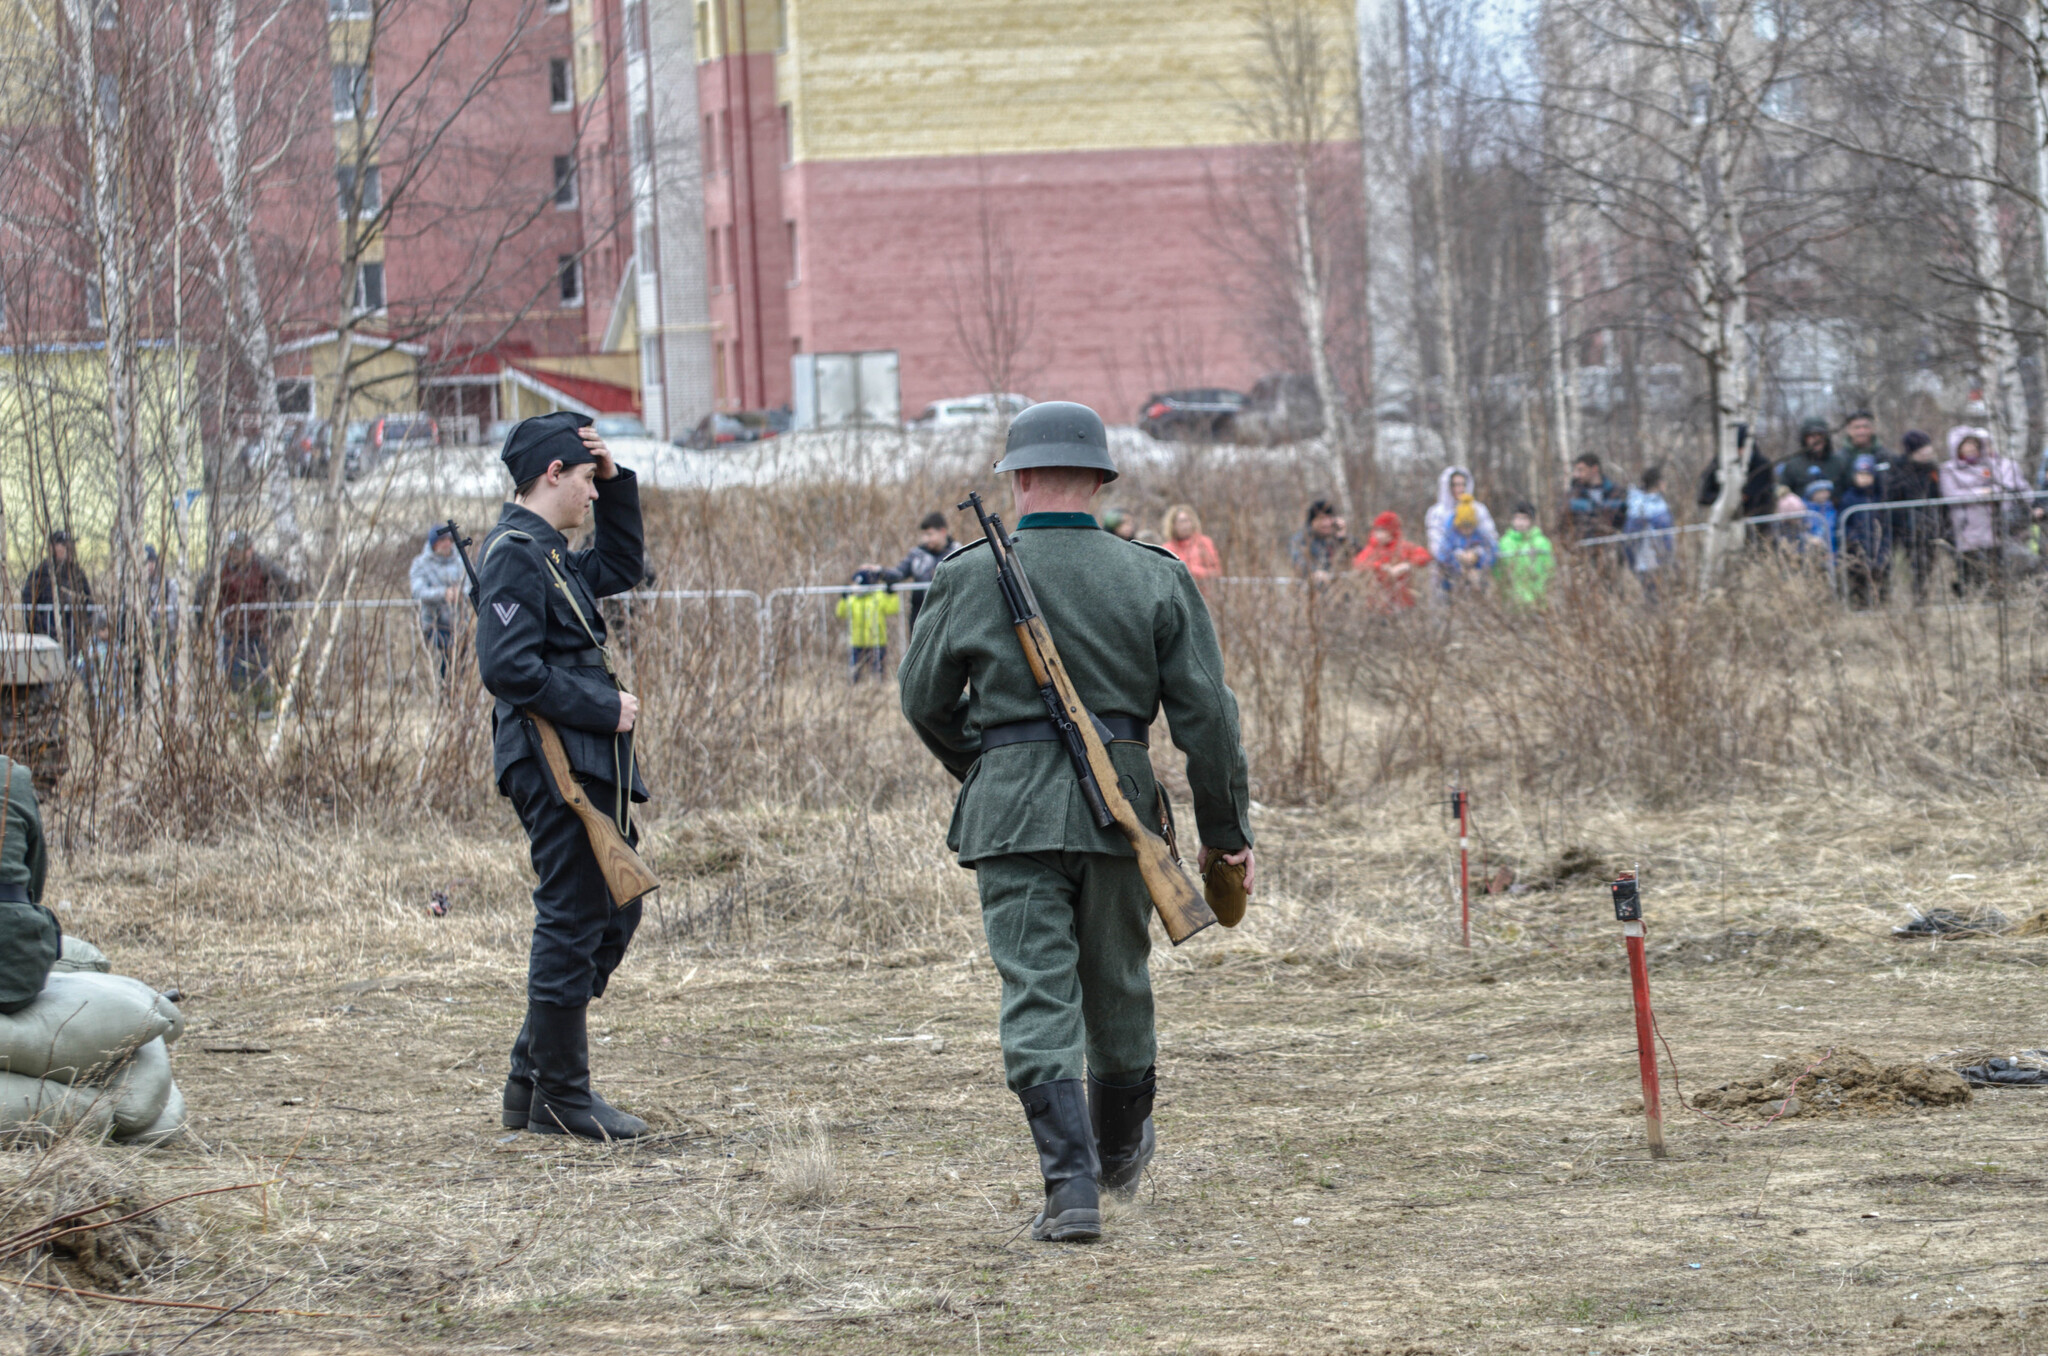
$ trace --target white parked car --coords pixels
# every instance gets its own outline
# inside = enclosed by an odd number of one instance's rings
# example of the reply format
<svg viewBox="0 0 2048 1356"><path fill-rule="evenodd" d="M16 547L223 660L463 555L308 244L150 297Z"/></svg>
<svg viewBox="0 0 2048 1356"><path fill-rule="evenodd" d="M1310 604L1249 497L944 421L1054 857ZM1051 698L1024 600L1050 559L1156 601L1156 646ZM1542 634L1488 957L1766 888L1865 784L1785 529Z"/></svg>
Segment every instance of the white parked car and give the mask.
<svg viewBox="0 0 2048 1356"><path fill-rule="evenodd" d="M1001 394L983 394L946 399L932 403L906 426L912 429L939 430L976 427L1001 417L1010 419L1034 403L1030 398L1014 393Z"/></svg>

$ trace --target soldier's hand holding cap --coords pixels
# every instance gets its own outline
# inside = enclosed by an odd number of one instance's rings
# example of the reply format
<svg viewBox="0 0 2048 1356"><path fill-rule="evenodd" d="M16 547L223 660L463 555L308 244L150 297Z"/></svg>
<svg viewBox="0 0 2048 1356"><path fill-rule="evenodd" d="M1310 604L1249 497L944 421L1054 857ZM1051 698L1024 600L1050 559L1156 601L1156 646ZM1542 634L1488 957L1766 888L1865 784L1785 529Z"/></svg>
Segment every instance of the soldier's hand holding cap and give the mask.
<svg viewBox="0 0 2048 1356"><path fill-rule="evenodd" d="M596 461L597 469L594 477L599 480L609 480L615 476L617 469L612 453L594 428L586 425L578 430L578 434Z"/></svg>

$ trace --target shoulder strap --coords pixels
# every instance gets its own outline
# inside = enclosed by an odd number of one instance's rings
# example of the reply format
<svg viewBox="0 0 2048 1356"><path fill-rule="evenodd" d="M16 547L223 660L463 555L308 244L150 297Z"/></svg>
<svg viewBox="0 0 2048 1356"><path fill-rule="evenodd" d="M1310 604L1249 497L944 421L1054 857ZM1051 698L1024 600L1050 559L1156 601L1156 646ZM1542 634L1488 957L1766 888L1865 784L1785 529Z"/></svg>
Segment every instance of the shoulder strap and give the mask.
<svg viewBox="0 0 2048 1356"><path fill-rule="evenodd" d="M478 562L480 567L488 559L497 546L505 540L510 539L531 543L533 539L531 535L517 529L501 528L492 534L486 542L482 556Z"/></svg>

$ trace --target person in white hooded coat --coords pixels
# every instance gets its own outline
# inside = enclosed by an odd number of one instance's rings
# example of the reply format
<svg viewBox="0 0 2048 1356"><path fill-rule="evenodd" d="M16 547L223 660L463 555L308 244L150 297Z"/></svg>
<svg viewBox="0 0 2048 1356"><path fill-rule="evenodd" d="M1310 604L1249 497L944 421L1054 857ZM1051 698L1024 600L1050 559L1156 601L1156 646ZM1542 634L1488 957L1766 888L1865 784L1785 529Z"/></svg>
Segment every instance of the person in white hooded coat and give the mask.
<svg viewBox="0 0 2048 1356"><path fill-rule="evenodd" d="M1479 521L1479 533L1498 549L1499 533L1487 507L1476 501L1475 483L1468 469L1460 466L1448 466L1439 474L1437 499L1425 516L1425 543L1433 559L1438 558L1455 510L1459 493L1473 493ZM1453 485L1454 478L1463 484Z"/></svg>

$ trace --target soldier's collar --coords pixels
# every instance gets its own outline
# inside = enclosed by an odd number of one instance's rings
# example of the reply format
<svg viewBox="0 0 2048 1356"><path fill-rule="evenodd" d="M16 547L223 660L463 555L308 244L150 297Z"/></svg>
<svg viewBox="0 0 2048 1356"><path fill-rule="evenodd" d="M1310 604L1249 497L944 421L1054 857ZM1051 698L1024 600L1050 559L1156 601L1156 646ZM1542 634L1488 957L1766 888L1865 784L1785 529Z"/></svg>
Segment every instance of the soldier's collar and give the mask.
<svg viewBox="0 0 2048 1356"><path fill-rule="evenodd" d="M1022 516L1017 523L1017 530L1036 528L1076 528L1097 529L1099 524L1093 515L1082 512L1034 512Z"/></svg>
<svg viewBox="0 0 2048 1356"><path fill-rule="evenodd" d="M567 537L539 514L508 499L501 514L500 525L515 527L533 537L542 545L566 545Z"/></svg>

